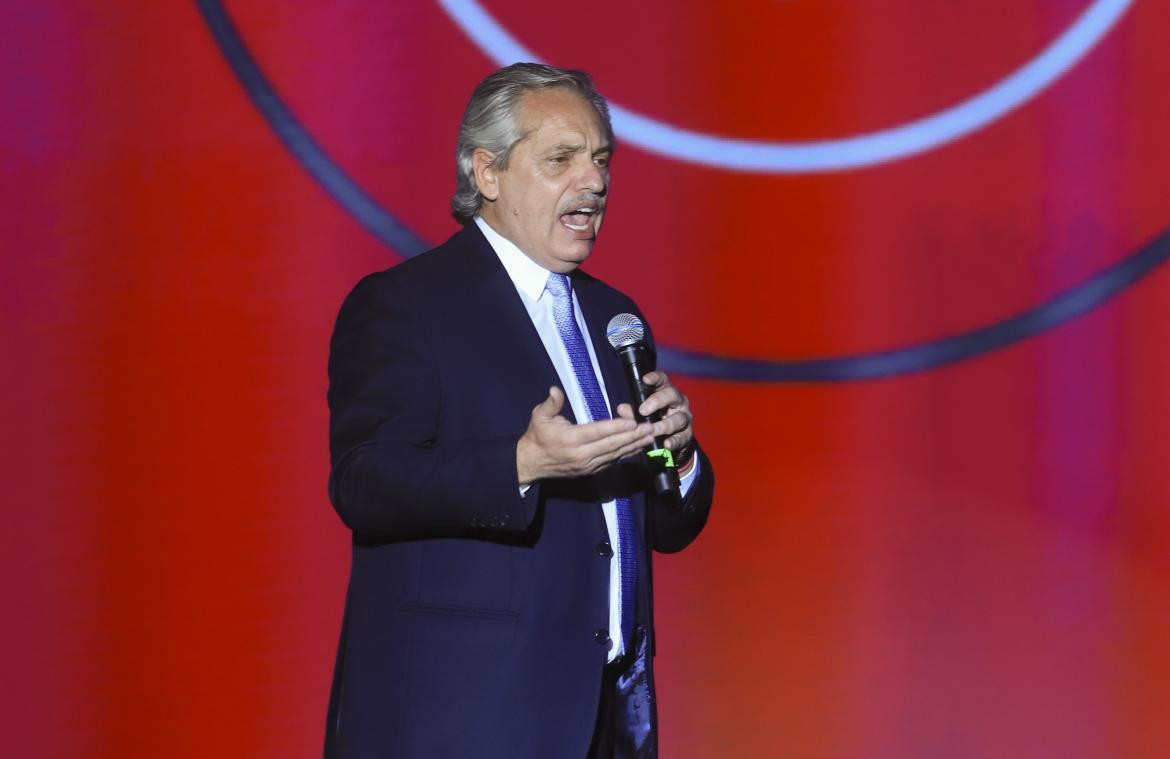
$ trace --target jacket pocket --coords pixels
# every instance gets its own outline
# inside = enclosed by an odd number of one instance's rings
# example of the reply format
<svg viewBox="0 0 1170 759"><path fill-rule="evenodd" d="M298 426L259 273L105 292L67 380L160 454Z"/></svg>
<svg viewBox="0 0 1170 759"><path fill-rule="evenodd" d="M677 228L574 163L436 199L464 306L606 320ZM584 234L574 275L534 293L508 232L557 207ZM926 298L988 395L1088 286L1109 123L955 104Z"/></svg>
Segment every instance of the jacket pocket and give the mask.
<svg viewBox="0 0 1170 759"><path fill-rule="evenodd" d="M420 653L427 650L439 652L452 646L469 647L506 648L512 646L519 616L516 612L501 609L428 603L406 603L399 606L405 620L412 629L415 651Z"/></svg>

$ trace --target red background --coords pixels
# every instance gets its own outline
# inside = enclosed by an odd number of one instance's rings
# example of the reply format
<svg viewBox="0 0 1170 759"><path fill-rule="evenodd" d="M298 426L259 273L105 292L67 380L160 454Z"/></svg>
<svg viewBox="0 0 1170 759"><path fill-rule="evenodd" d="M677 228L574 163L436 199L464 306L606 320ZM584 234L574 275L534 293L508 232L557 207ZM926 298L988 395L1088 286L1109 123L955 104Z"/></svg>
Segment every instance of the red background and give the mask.
<svg viewBox="0 0 1170 759"><path fill-rule="evenodd" d="M193 3L9 2L0 14L0 245L0 328L2 729L8 757L317 756L348 565L348 536L326 501L326 344L339 301L360 276L400 260L360 228L298 165L243 93ZM695 405L697 431L719 469L717 500L708 529L689 551L656 564L664 757L1163 757L1170 742L1170 465L1170 272L1158 271L1103 307L1030 341L948 367L900 378L829 385L755 385L677 377ZM589 270L638 297L663 344L723 354L793 359L898 348L984 325L1038 304L1130 254L1170 225L1169 4L1139 0L1100 45L1049 90L984 130L924 155L861 170L784 176L701 169L626 147L615 156L611 209ZM589 69L614 102L693 130L772 140L821 140L887 128L944 109L1007 76L1060 34L1088 1L599 3L573 8L491 0L493 14L546 61ZM377 200L430 242L449 235L455 130L469 91L493 66L433 3L239 1L226 4L252 52L300 121Z"/></svg>

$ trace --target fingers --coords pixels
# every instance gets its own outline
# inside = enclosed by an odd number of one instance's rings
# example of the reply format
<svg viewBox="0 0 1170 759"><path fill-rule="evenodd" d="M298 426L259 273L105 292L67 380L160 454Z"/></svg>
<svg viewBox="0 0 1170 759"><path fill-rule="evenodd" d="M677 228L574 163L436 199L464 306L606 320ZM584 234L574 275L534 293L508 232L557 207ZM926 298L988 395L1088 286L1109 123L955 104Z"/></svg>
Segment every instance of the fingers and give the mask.
<svg viewBox="0 0 1170 759"><path fill-rule="evenodd" d="M651 423L643 423L640 429L629 404L621 404L618 408L619 417L581 424L571 424L561 413L565 403L564 392L558 387L554 386L549 389L549 396L533 409L533 422L541 429L548 430L554 437L549 439L550 444L566 447L573 447L594 443L616 435L626 434L636 437L651 433L653 429ZM614 446L622 444L615 441Z"/></svg>
<svg viewBox="0 0 1170 759"><path fill-rule="evenodd" d="M692 425L693 420L687 397L672 384L665 373L657 371L646 373L642 380L651 390L651 394L639 408L639 412L644 416L649 417L664 410L665 415L654 424L654 436L664 439L664 446L673 451L681 451L693 440Z"/></svg>
<svg viewBox="0 0 1170 759"><path fill-rule="evenodd" d="M662 410L672 411L676 409L687 409L687 398L674 386L663 372L655 371L644 375L643 380L644 384L651 388L651 395L639 406L639 412L643 417L648 417Z"/></svg>
<svg viewBox="0 0 1170 759"><path fill-rule="evenodd" d="M662 419L654 423L654 433L655 437L670 437L689 430L692 422L692 416L688 411L681 409L677 409Z"/></svg>
<svg viewBox="0 0 1170 759"><path fill-rule="evenodd" d="M578 450L578 464L587 470L594 471L612 462L637 452L650 445L654 438L652 425L647 423L637 426L631 430L606 436L581 446Z"/></svg>
<svg viewBox="0 0 1170 759"><path fill-rule="evenodd" d="M653 388L653 393L642 406L648 416L665 409L665 415L656 422L637 422L630 404L619 404L614 418L574 425L562 412L566 404L564 392L557 386L549 388L548 397L533 409L531 425L517 447L518 473L533 480L548 477L578 476L592 474L617 461L639 453L646 448L658 437L672 451L682 451L692 440L690 411L686 397L671 385L666 375L660 372L646 374L647 384Z"/></svg>
<svg viewBox="0 0 1170 759"><path fill-rule="evenodd" d="M669 380L665 373L658 371L652 371L643 376L643 383L648 386L656 388L665 383L669 383Z"/></svg>
<svg viewBox="0 0 1170 759"><path fill-rule="evenodd" d="M616 452L611 460L616 461L636 455L643 455L653 439L649 436L638 440L622 448Z"/></svg>
<svg viewBox="0 0 1170 759"><path fill-rule="evenodd" d="M643 376L643 382L650 390L650 395L639 407L639 412L643 417L648 417L661 409L667 408L680 402L682 398L681 394L671 384L668 378L663 372L653 371Z"/></svg>
<svg viewBox="0 0 1170 759"><path fill-rule="evenodd" d="M604 420L571 426L565 433L567 445L583 445L603 441L607 438L622 435L629 435L650 434L653 428L652 424L648 423L639 424L630 417Z"/></svg>
<svg viewBox="0 0 1170 759"><path fill-rule="evenodd" d="M686 409L686 398L676 388L667 386L657 391L641 404L639 411L644 417L649 418L661 411L671 414L677 411Z"/></svg>
<svg viewBox="0 0 1170 759"><path fill-rule="evenodd" d="M676 453L681 451L687 447L694 438L689 429L669 437L664 441L665 447Z"/></svg>

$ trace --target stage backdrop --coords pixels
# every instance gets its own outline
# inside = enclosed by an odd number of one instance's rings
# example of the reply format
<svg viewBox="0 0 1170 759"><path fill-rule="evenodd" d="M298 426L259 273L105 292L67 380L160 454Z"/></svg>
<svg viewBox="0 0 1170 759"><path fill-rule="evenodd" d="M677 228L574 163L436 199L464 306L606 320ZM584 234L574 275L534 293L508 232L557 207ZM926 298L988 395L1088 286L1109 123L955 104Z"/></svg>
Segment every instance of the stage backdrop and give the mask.
<svg viewBox="0 0 1170 759"><path fill-rule="evenodd" d="M524 56L590 70L616 111L611 211L588 269L638 298L663 344L662 361L693 400L697 432L718 468L717 500L708 528L691 550L656 563L663 757L1161 759L1170 745L1170 266L1170 146L1170 5L1164 0L1014 0L706 3L357 2L16 0L0 10L0 246L0 321L2 753L14 757L309 757L318 755L348 567L348 535L326 501L326 345L339 303L356 280L448 237L456 126L473 85L500 63Z"/></svg>

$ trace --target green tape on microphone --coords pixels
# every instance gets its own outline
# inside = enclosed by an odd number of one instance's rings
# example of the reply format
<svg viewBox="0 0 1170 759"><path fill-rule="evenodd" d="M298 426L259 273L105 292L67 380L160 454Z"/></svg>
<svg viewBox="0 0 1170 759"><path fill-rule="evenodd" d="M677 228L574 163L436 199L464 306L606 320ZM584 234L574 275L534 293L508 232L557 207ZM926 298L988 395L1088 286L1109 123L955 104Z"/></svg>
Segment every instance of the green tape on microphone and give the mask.
<svg viewBox="0 0 1170 759"><path fill-rule="evenodd" d="M667 449L663 448L661 449L647 451L646 456L653 458L662 458L664 467L672 469L675 468L675 463L671 451Z"/></svg>

